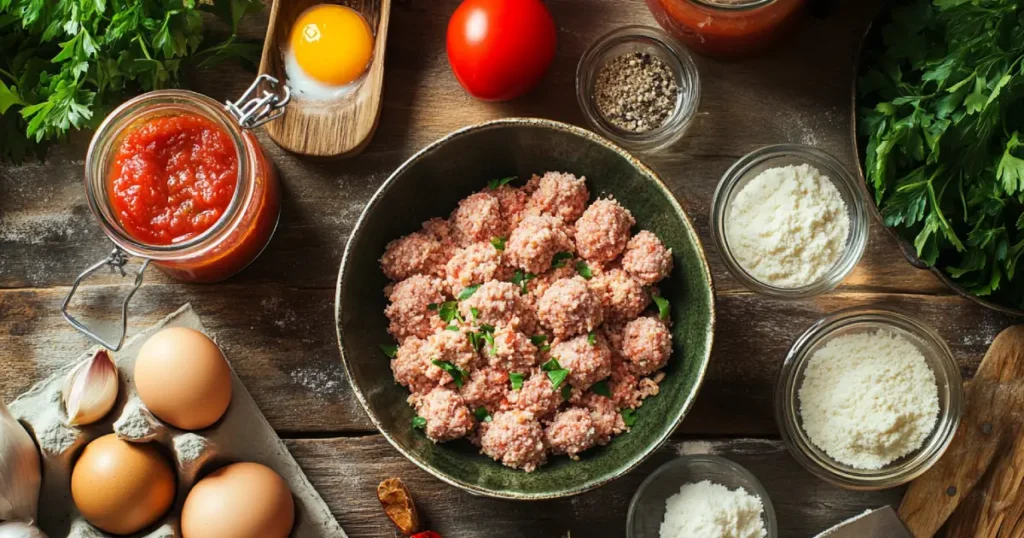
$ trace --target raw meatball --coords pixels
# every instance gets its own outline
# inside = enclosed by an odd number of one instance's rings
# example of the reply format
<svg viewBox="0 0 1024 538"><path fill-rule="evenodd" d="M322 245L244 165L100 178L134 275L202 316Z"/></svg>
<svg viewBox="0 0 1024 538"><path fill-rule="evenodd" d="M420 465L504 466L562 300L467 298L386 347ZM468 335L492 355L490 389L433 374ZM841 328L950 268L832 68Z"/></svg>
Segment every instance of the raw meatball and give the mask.
<svg viewBox="0 0 1024 538"><path fill-rule="evenodd" d="M502 254L489 242L474 244L456 251L446 266L446 281L453 296L457 297L463 288L484 283L491 280L508 280L511 276L509 269L502 265Z"/></svg>
<svg viewBox="0 0 1024 538"><path fill-rule="evenodd" d="M613 364L612 373L608 383L609 390L616 407L634 409L640 406L641 400L637 387L639 380L628 368L624 363L613 359Z"/></svg>
<svg viewBox="0 0 1024 538"><path fill-rule="evenodd" d="M429 357L431 361L435 360L445 362L449 362L466 372L471 372L481 366L481 360L477 351L471 343L468 337L468 327L462 327L459 331L443 330L436 332L428 338L421 352ZM426 375L445 385L452 381L452 376L439 367L431 363Z"/></svg>
<svg viewBox="0 0 1024 538"><path fill-rule="evenodd" d="M541 323L552 331L554 335L560 338L567 338L592 331L603 322L603 312L599 299L588 287L585 280L579 277L560 280L551 285L538 302L538 317Z"/></svg>
<svg viewBox="0 0 1024 538"><path fill-rule="evenodd" d="M504 402L509 386L508 373L495 368L484 367L471 373L469 379L460 390L461 395L467 406L474 410L481 406L493 412L499 409Z"/></svg>
<svg viewBox="0 0 1024 538"><path fill-rule="evenodd" d="M529 198L528 193L521 189L514 188L506 184L490 191L499 201L501 217L510 230L515 228L523 218Z"/></svg>
<svg viewBox="0 0 1024 538"><path fill-rule="evenodd" d="M620 434L628 429L614 401L609 398L592 393L587 393L582 400L582 404L588 409L595 428L595 442L599 445L605 445L611 440L612 436Z"/></svg>
<svg viewBox="0 0 1024 538"><path fill-rule="evenodd" d="M446 219L436 217L422 223L422 231L434 238L441 244L445 261L449 260L458 247L456 241L455 234L450 222Z"/></svg>
<svg viewBox="0 0 1024 538"><path fill-rule="evenodd" d="M548 214L558 217L565 223L570 224L576 221L584 212L589 196L584 177L576 178L573 174L554 172L547 172L539 180L529 200L528 212Z"/></svg>
<svg viewBox="0 0 1024 538"><path fill-rule="evenodd" d="M440 242L435 238L423 232L415 232L408 235L392 241L386 246L384 254L380 260L382 270L389 279L396 281L400 281L417 274L443 276L445 264L447 260L445 250Z"/></svg>
<svg viewBox="0 0 1024 538"><path fill-rule="evenodd" d="M520 389L510 391L507 397L510 405L514 408L531 412L536 418L543 419L554 413L562 402L563 398L560 392L561 387L557 390L553 388L551 382L546 373L536 369L531 376L525 381Z"/></svg>
<svg viewBox="0 0 1024 538"><path fill-rule="evenodd" d="M603 199L595 202L588 208L576 223L575 239L579 255L590 262L606 263L615 260L625 249L630 237L630 230L636 222L629 211L614 200L608 199Z"/></svg>
<svg viewBox="0 0 1024 538"><path fill-rule="evenodd" d="M520 410L494 412L492 421L481 423L481 452L509 467L521 469L530 473L546 461L546 448L544 442L544 433L540 424L533 414Z"/></svg>
<svg viewBox="0 0 1024 538"><path fill-rule="evenodd" d="M391 362L391 367L396 382L407 388L413 393L425 393L437 386L437 378L429 376L428 372L432 365L428 356L421 353L427 341L416 337L409 337L399 347L395 357Z"/></svg>
<svg viewBox="0 0 1024 538"><path fill-rule="evenodd" d="M506 244L506 256L510 264L531 273L539 275L551 269L554 256L560 252L570 252L574 251L569 229L556 218L546 215L526 216L512 233Z"/></svg>
<svg viewBox="0 0 1024 538"><path fill-rule="evenodd" d="M494 347L485 344L482 353L492 367L515 372L529 372L537 363L537 357L538 349L532 342L529 336L507 327L500 327L493 333Z"/></svg>
<svg viewBox="0 0 1024 538"><path fill-rule="evenodd" d="M451 216L451 222L456 239L459 245L464 246L479 242L486 242L496 237L504 236L507 229L506 223L502 220L499 199L489 192L478 192L462 200Z"/></svg>
<svg viewBox="0 0 1024 538"><path fill-rule="evenodd" d="M553 269L537 276L527 282L527 289L530 296L537 301L540 299L550 286L559 280L568 278L572 278L577 275L577 271L575 267L576 261L573 257L564 261L561 267Z"/></svg>
<svg viewBox="0 0 1024 538"><path fill-rule="evenodd" d="M640 317L626 324L623 330L619 351L630 370L641 376L650 374L662 368L666 365L672 350L672 336L668 329L661 321L651 317Z"/></svg>
<svg viewBox="0 0 1024 538"><path fill-rule="evenodd" d="M496 327L507 327L518 330L527 334L532 334L536 323L528 302L524 299L518 286L507 282L491 281L484 284L469 298L459 303L459 307L462 317L468 320L473 319L473 309L476 309L476 322Z"/></svg>
<svg viewBox="0 0 1024 538"><path fill-rule="evenodd" d="M597 432L590 414L589 410L576 407L559 412L545 429L545 439L550 449L553 454L566 454L573 459L578 459L577 454L594 446Z"/></svg>
<svg viewBox="0 0 1024 538"><path fill-rule="evenodd" d="M599 298L604 314L604 319L608 322L624 322L634 319L642 313L650 302L650 297L641 284L628 273L621 269L610 269L594 276L588 283L589 287Z"/></svg>
<svg viewBox="0 0 1024 538"><path fill-rule="evenodd" d="M425 433L433 442L444 442L463 437L472 429L475 423L473 417L459 394L447 387L436 387L427 394L411 397L418 415L426 420Z"/></svg>
<svg viewBox="0 0 1024 538"><path fill-rule="evenodd" d="M552 346L551 355L558 358L559 364L570 371L568 378L569 382L575 387L585 390L598 381L608 377L611 373L612 367L612 354L603 335L595 332L592 345L589 335L581 335L571 339L557 342Z"/></svg>
<svg viewBox="0 0 1024 538"><path fill-rule="evenodd" d="M391 302L384 311L390 322L387 330L399 343L410 337L426 338L438 330L444 328L444 323L437 314L429 309L429 304L442 304L445 300L443 283L439 278L422 275L414 275L393 286L389 298Z"/></svg>
<svg viewBox="0 0 1024 538"><path fill-rule="evenodd" d="M671 273L673 266L672 250L666 248L656 235L645 230L636 234L628 243L622 259L622 267L644 285L652 285L665 278Z"/></svg>

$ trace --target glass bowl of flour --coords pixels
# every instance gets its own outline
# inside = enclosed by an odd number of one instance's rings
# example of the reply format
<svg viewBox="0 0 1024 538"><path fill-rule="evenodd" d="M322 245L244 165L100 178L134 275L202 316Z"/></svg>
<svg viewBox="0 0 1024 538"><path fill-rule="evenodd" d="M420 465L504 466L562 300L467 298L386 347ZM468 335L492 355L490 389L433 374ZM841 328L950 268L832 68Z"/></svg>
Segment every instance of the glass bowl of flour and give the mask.
<svg viewBox="0 0 1024 538"><path fill-rule="evenodd" d="M752 473L733 461L715 455L687 455L665 463L644 480L633 497L628 510L626 533L628 538L689 538L693 536L739 536L743 538L777 538L777 522L773 506L765 489Z"/></svg>
<svg viewBox="0 0 1024 538"><path fill-rule="evenodd" d="M805 145L785 144L761 148L741 158L725 173L716 190L712 206L711 225L712 236L727 267L736 279L751 290L774 297L796 299L815 296L833 290L851 273L863 255L868 239L869 218L855 178L839 161L821 150Z"/></svg>
<svg viewBox="0 0 1024 538"><path fill-rule="evenodd" d="M946 343L935 330L912 316L893 310L869 307L852 307L826 316L807 329L794 343L780 371L775 393L775 413L780 432L793 457L812 473L838 486L859 490L877 490L899 486L921 475L938 461L950 443L960 421L964 406L961 371Z"/></svg>

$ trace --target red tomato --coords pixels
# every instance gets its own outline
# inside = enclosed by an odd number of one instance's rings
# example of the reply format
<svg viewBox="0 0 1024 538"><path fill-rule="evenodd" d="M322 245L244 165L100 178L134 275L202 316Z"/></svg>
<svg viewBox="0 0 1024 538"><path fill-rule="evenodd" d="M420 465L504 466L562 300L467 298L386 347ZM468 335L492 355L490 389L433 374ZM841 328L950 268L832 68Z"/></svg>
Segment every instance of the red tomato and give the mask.
<svg viewBox="0 0 1024 538"><path fill-rule="evenodd" d="M431 531L421 532L413 535L409 538L442 538L438 533Z"/></svg>
<svg viewBox="0 0 1024 538"><path fill-rule="evenodd" d="M520 96L535 86L552 62L556 44L556 27L550 13L540 0L465 0L456 10L450 19L447 34L447 53L452 70L462 86L472 95L480 99L494 101L507 100Z"/></svg>

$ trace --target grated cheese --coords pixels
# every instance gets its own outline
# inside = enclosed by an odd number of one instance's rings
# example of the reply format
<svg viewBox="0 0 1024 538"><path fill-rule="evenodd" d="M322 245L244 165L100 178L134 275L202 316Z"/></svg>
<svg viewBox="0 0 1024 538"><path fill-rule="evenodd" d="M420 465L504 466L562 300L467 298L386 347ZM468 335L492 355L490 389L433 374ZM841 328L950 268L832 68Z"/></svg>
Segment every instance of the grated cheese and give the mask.
<svg viewBox="0 0 1024 538"><path fill-rule="evenodd" d="M744 488L730 490L724 486L705 480L697 483L686 484L666 501L666 513L660 528L660 538L764 538L767 534L761 515L764 503L757 496L749 494Z"/></svg>

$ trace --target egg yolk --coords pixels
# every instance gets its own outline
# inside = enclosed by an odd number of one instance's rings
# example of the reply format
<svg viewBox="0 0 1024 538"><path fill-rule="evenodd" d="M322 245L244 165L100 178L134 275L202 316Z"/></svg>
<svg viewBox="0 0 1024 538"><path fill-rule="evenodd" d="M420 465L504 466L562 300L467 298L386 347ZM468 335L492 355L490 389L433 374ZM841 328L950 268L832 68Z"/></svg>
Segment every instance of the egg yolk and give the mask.
<svg viewBox="0 0 1024 538"><path fill-rule="evenodd" d="M374 41L372 30L366 20L356 11L348 7L331 4L320 4L307 9L297 19L292 29L290 42L292 51L298 64L306 74L324 84L338 86L347 84L359 78L367 68L372 56Z"/></svg>

